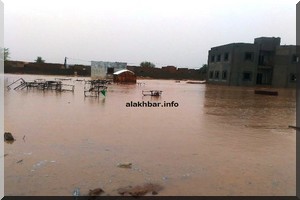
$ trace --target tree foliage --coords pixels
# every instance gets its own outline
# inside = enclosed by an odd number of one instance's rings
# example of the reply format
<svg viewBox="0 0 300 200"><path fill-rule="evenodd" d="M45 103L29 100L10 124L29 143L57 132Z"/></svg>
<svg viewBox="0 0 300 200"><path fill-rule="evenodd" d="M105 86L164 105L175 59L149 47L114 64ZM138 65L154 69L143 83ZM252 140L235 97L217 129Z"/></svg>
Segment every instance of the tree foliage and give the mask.
<svg viewBox="0 0 300 200"><path fill-rule="evenodd" d="M200 69L201 74L202 73L206 73L208 68L207 64L203 64L201 68Z"/></svg>
<svg viewBox="0 0 300 200"><path fill-rule="evenodd" d="M42 59L42 57L38 56L36 60L34 61L37 63L45 63L45 60Z"/></svg>
<svg viewBox="0 0 300 200"><path fill-rule="evenodd" d="M154 68L155 66L153 63L146 61L142 62L140 64L141 67L150 67Z"/></svg>

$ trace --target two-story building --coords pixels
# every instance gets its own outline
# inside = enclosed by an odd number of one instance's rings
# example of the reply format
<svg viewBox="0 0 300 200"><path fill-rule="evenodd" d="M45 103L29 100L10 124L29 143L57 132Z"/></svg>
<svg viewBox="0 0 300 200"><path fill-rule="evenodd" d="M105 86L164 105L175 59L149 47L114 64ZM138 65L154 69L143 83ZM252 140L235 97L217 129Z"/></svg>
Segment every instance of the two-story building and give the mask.
<svg viewBox="0 0 300 200"><path fill-rule="evenodd" d="M296 64L299 58L296 54L296 46L280 46L280 38L270 37L261 37L259 38L255 38L254 43L235 43L214 47L209 51L208 60L208 68L207 79L208 83L222 84L226 85L243 86L267 85L277 87L295 87Z"/></svg>

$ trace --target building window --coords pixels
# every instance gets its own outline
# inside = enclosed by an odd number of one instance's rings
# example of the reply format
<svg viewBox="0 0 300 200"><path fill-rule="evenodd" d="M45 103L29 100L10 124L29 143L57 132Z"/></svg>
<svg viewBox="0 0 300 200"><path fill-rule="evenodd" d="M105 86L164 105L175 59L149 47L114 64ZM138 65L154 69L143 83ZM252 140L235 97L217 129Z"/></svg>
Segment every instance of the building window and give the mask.
<svg viewBox="0 0 300 200"><path fill-rule="evenodd" d="M209 75L209 79L213 79L213 76L214 72L212 71L210 71Z"/></svg>
<svg viewBox="0 0 300 200"><path fill-rule="evenodd" d="M290 74L290 82L296 82L296 74Z"/></svg>
<svg viewBox="0 0 300 200"><path fill-rule="evenodd" d="M250 72L244 72L243 75L243 81L251 81L252 77L252 73Z"/></svg>
<svg viewBox="0 0 300 200"><path fill-rule="evenodd" d="M293 55L292 62L294 63L298 63L299 61L299 56L295 55Z"/></svg>
<svg viewBox="0 0 300 200"><path fill-rule="evenodd" d="M220 53L217 57L217 62L220 62L221 61L221 57Z"/></svg>
<svg viewBox="0 0 300 200"><path fill-rule="evenodd" d="M222 72L222 80L227 80L227 71L225 70L223 71Z"/></svg>
<svg viewBox="0 0 300 200"><path fill-rule="evenodd" d="M215 79L219 79L219 71L215 71Z"/></svg>
<svg viewBox="0 0 300 200"><path fill-rule="evenodd" d="M254 57L252 52L246 52L245 55L245 61L253 61L253 59Z"/></svg>
<svg viewBox="0 0 300 200"><path fill-rule="evenodd" d="M215 56L213 54L211 57L211 62L214 62L215 60Z"/></svg>
<svg viewBox="0 0 300 200"><path fill-rule="evenodd" d="M229 59L229 53L225 53L224 56L224 61L228 61Z"/></svg>

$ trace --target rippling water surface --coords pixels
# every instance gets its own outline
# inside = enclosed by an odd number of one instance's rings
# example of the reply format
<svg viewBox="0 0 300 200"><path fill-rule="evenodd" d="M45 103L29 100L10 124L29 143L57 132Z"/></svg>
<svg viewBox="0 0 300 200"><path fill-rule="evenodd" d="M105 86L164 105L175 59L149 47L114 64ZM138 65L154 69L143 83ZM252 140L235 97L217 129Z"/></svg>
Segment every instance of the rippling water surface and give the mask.
<svg viewBox="0 0 300 200"><path fill-rule="evenodd" d="M102 96L98 98L84 97L83 93L84 83L77 81L74 77L70 80L63 83L76 85L74 93L70 92L40 91L35 89L13 90L5 91L5 131L11 132L17 140L12 144L5 143L5 195L71 195L75 188L80 188L81 195L86 195L90 189L101 187L108 195L117 195L118 188L130 185L134 186L146 183L157 183L165 188L157 195L286 195L295 196L296 188L296 131L287 127L295 124L295 89L279 89L279 96L254 95L254 87L233 87L197 84L188 84L184 81L177 83L172 80L137 80L143 85L109 85L106 98ZM177 102L179 107L126 107L126 103L131 102ZM44 78L54 80L55 76L5 75L5 85L9 84L21 77L28 81L38 78ZM143 97L142 90L163 90L161 98ZM132 162L132 169L118 168L117 163Z"/></svg>

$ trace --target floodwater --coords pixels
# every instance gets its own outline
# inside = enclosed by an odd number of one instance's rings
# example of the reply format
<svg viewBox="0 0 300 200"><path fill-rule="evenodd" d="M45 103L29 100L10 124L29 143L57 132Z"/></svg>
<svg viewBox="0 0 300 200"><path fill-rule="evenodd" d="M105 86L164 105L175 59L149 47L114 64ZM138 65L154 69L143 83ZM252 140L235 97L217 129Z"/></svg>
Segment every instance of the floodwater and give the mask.
<svg viewBox="0 0 300 200"><path fill-rule="evenodd" d="M141 185L145 183L154 183L164 188L157 195L170 196L189 195L198 196L215 195L219 196L236 195L265 195L296 196L296 131L287 127L296 123L296 91L292 89L279 89L279 96L254 95L254 87L233 87L198 84L188 84L184 81L177 83L173 80L137 80L143 85L109 85L106 97L102 96L96 98L83 96L84 83L74 80L83 78L73 77L71 81L64 81L65 84L75 84L75 92L40 91L35 89L25 90L5 90L5 131L12 133L16 140L13 144L5 143L5 195L64 195L71 196L75 188L80 188L80 195L86 195L90 189L101 188L106 192L102 195L118 195L117 189L121 187ZM178 107L125 107L129 102L169 102L178 103ZM59 76L5 75L5 85L9 84L21 77L27 81L39 78L53 79ZM162 97L156 98L142 95L142 90L163 90ZM132 168L119 168L117 164L127 162L132 163Z"/></svg>

